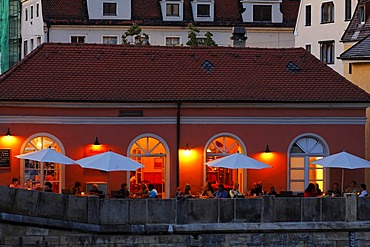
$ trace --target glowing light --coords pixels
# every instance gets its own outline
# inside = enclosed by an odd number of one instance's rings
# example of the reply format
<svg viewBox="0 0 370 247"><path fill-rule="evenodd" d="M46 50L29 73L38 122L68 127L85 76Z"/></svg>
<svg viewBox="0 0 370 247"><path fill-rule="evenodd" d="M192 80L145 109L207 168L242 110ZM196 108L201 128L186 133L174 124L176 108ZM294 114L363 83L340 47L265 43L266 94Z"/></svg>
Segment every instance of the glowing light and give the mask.
<svg viewBox="0 0 370 247"><path fill-rule="evenodd" d="M265 152L261 153L261 159L265 160L269 160L273 158L274 155L273 152Z"/></svg>
<svg viewBox="0 0 370 247"><path fill-rule="evenodd" d="M18 139L14 136L2 136L1 138L1 142L3 146L11 146L15 144L16 144L17 140Z"/></svg>

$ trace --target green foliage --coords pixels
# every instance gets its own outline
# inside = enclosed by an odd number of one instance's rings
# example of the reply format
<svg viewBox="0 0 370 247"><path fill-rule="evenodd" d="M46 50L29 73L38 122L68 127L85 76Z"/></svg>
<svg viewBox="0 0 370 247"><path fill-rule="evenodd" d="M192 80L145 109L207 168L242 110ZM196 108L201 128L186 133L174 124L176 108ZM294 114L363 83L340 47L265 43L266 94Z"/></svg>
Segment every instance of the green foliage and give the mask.
<svg viewBox="0 0 370 247"><path fill-rule="evenodd" d="M213 34L210 32L209 31L205 33L205 37L204 42L199 42L201 41L197 40L197 35L199 34L200 30L191 23L187 25L189 30L188 35L188 41L186 44L186 45L194 47L201 45L202 46L217 46L216 42L213 39Z"/></svg>
<svg viewBox="0 0 370 247"><path fill-rule="evenodd" d="M133 41L136 45L150 45L149 42L149 36L145 33L141 33L141 28L138 24L134 23L133 24L122 36L122 44L127 44L130 42L126 39L129 37L132 37Z"/></svg>

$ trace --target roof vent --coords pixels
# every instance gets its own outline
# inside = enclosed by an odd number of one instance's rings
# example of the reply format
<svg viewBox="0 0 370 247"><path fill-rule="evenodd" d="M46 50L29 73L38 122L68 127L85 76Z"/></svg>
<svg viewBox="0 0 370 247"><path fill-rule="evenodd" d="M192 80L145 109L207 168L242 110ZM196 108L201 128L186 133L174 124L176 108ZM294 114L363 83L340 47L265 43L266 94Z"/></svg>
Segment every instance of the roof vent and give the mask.
<svg viewBox="0 0 370 247"><path fill-rule="evenodd" d="M286 68L287 68L289 72L295 73L299 71L300 69L296 64L291 61L289 61L286 66Z"/></svg>
<svg viewBox="0 0 370 247"><path fill-rule="evenodd" d="M207 60L205 60L202 65L203 70L207 72L207 73L211 73L213 71L214 67L214 65L210 62Z"/></svg>

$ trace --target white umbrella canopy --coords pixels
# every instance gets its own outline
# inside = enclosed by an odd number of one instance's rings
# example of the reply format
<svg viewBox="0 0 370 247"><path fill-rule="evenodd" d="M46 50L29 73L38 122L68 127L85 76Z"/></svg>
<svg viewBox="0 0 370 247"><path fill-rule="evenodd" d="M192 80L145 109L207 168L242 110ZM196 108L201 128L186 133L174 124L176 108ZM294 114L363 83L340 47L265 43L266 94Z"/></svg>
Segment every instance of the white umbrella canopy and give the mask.
<svg viewBox="0 0 370 247"><path fill-rule="evenodd" d="M344 151L342 152L330 155L315 161L311 163L314 164L320 165L326 168L342 168L342 181L341 185L342 191L343 193L344 183L344 169L353 169L366 168L370 168L370 161L366 160L354 155Z"/></svg>
<svg viewBox="0 0 370 247"><path fill-rule="evenodd" d="M82 167L85 168L95 169L108 172L113 171L134 171L138 169L143 167L143 165L131 159L124 156L111 151L106 152L102 153L84 158L75 161Z"/></svg>
<svg viewBox="0 0 370 247"><path fill-rule="evenodd" d="M370 161L361 158L352 154L351 154L344 151L342 152L327 156L321 159L312 162L312 164L317 164L327 168L336 168L353 169L366 168L370 168Z"/></svg>
<svg viewBox="0 0 370 247"><path fill-rule="evenodd" d="M76 162L72 159L68 157L63 154L58 152L53 149L50 148L44 149L37 151L29 153L14 156L20 159L24 159L42 162L50 162L62 164L76 164Z"/></svg>
<svg viewBox="0 0 370 247"><path fill-rule="evenodd" d="M246 155L238 153L234 154L230 155L208 162L205 163L206 165L214 167L220 167L234 169L259 169L270 168L272 167L259 161L255 159L251 158Z"/></svg>

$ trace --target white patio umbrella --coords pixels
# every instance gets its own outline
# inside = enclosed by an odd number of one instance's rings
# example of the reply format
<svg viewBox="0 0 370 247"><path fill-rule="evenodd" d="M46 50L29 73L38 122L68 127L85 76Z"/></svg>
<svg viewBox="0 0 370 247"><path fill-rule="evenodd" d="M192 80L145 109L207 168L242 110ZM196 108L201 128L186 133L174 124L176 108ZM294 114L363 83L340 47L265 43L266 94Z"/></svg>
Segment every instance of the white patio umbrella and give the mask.
<svg viewBox="0 0 370 247"><path fill-rule="evenodd" d="M344 151L342 152L330 155L315 161L311 163L314 164L320 165L326 168L342 168L342 184L341 182L342 191L343 193L344 173L344 169L353 169L366 168L370 168L370 161L366 160L354 155Z"/></svg>
<svg viewBox="0 0 370 247"><path fill-rule="evenodd" d="M206 165L214 167L220 167L234 169L259 169L270 168L272 167L259 161L255 159L251 158L246 155L238 153L235 153L230 155L205 163ZM236 181L238 181L238 178L236 178Z"/></svg>
<svg viewBox="0 0 370 247"><path fill-rule="evenodd" d="M109 172L114 171L134 171L144 166L138 162L117 153L110 151L105 152L91 156L77 160L75 162L84 168L96 169L99 170ZM109 189L109 174L108 172L108 189Z"/></svg>
<svg viewBox="0 0 370 247"><path fill-rule="evenodd" d="M61 153L56 151L53 149L49 147L49 148L44 149L29 153L14 156L17 158L31 160L41 162L41 169L43 172L44 168L44 162L50 162L62 164L76 164L76 162L72 159ZM40 184L43 185L44 181L44 179L42 175L40 179Z"/></svg>
<svg viewBox="0 0 370 247"><path fill-rule="evenodd" d="M259 161L255 159L251 158L246 155L238 153L236 153L208 162L204 163L209 166L215 167L219 167L235 169L259 169L270 168L272 167Z"/></svg>

